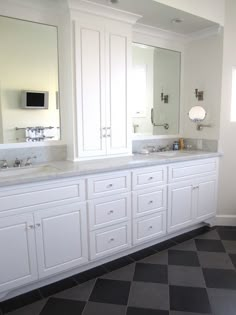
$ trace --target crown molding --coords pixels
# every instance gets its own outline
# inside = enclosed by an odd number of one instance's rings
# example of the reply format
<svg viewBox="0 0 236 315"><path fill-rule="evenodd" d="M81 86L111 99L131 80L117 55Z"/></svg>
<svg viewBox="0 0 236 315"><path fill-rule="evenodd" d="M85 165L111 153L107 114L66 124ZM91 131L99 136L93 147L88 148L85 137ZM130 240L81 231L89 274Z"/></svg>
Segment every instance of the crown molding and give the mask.
<svg viewBox="0 0 236 315"><path fill-rule="evenodd" d="M148 35L162 39L170 41L176 41L180 43L182 43L186 42L187 38L187 36L182 34L177 33L162 29L147 25L141 24L142 23L137 23L133 28L133 32L140 33L138 34Z"/></svg>
<svg viewBox="0 0 236 315"><path fill-rule="evenodd" d="M188 42L196 40L198 40L206 38L210 36L217 35L221 34L223 30L223 27L219 25L214 26L210 27L199 31L190 33L187 38L187 40Z"/></svg>
<svg viewBox="0 0 236 315"><path fill-rule="evenodd" d="M143 16L132 13L121 10L111 7L96 3L86 0L68 0L68 5L70 10L78 11L80 12L87 13L117 20L128 23L129 24L134 24Z"/></svg>

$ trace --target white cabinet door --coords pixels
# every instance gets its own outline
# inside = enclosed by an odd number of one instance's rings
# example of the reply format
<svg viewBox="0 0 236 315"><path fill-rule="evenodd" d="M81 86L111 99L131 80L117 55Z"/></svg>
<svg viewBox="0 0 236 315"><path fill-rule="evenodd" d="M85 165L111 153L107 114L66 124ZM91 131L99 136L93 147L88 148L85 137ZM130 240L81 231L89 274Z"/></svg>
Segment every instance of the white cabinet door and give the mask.
<svg viewBox="0 0 236 315"><path fill-rule="evenodd" d="M39 277L42 278L78 266L88 261L87 231L86 208L84 203L79 203L52 208L35 212L35 227L38 259Z"/></svg>
<svg viewBox="0 0 236 315"><path fill-rule="evenodd" d="M76 83L77 123L78 144L79 156L84 157L104 155L106 154L106 138L105 105L105 53L104 46L105 39L104 26L91 17L86 20L82 18L80 20L75 22L74 36L75 46L75 65L76 69L75 74Z"/></svg>
<svg viewBox="0 0 236 315"><path fill-rule="evenodd" d="M168 232L176 231L192 224L194 219L194 204L196 201L194 200L193 187L192 181L187 181L182 183L172 184L169 186L168 207Z"/></svg>
<svg viewBox="0 0 236 315"><path fill-rule="evenodd" d="M130 26L124 26L124 23L112 22L107 25L106 38L106 77L107 87L106 92L107 136L107 154L117 154L128 153L130 149L129 136L131 129L131 124L129 121L130 114L128 106L129 78L131 51L131 31Z"/></svg>
<svg viewBox="0 0 236 315"><path fill-rule="evenodd" d="M6 291L30 283L38 278L36 256L34 226L33 215L29 214L24 214L8 217L0 218L0 256L1 254L0 263L0 292Z"/></svg>
<svg viewBox="0 0 236 315"><path fill-rule="evenodd" d="M198 203L197 201L196 217L198 221L202 221L203 220L211 217L215 215L216 211L217 198L216 193L217 181L215 176L199 179L196 186L197 199Z"/></svg>

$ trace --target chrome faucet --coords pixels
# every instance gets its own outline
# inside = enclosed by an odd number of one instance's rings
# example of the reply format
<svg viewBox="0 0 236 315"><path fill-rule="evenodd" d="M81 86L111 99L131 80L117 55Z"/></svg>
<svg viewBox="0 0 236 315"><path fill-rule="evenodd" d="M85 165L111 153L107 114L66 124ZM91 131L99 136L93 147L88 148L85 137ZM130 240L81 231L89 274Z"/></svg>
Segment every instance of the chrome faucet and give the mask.
<svg viewBox="0 0 236 315"><path fill-rule="evenodd" d="M27 157L25 164L25 166L32 166L32 159L36 159L37 157L38 156L34 156L32 157Z"/></svg>
<svg viewBox="0 0 236 315"><path fill-rule="evenodd" d="M1 169L7 169L8 167L8 163L6 159L2 159L4 160L0 160L2 162Z"/></svg>
<svg viewBox="0 0 236 315"><path fill-rule="evenodd" d="M14 167L21 167L22 165L22 160L20 160L17 158L16 158L14 163L13 166Z"/></svg>

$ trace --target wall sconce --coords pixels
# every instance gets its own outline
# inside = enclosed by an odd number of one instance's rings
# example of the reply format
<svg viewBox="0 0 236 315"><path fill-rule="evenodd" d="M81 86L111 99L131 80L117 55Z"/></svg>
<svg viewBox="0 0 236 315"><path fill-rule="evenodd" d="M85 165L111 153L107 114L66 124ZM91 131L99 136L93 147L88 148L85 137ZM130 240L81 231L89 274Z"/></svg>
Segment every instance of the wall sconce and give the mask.
<svg viewBox="0 0 236 315"><path fill-rule="evenodd" d="M161 96L161 101L164 101L164 103L168 103L169 101L169 95L166 94L166 96L162 91Z"/></svg>
<svg viewBox="0 0 236 315"><path fill-rule="evenodd" d="M199 101L203 101L204 97L203 99L204 92L202 91L197 90L199 89L195 89L195 96L198 100Z"/></svg>

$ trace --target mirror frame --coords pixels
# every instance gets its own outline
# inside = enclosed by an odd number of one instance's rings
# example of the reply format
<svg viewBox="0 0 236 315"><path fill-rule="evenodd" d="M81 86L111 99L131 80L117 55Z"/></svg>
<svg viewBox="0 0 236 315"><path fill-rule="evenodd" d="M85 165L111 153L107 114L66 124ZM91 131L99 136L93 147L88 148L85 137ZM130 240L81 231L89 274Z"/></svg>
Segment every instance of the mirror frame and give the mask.
<svg viewBox="0 0 236 315"><path fill-rule="evenodd" d="M175 51L181 53L180 78L180 93L179 124L179 130L178 134L168 135L136 135L132 134L132 141L145 140L161 139L178 138L182 137L183 131L183 125L182 121L183 113L183 76L184 70L183 72L184 66L184 40L183 36L170 32L165 31L151 27L142 25L134 25L133 31L132 42L169 50Z"/></svg>
<svg viewBox="0 0 236 315"><path fill-rule="evenodd" d="M61 82L66 80L62 80L64 73L65 72L61 69L64 68L63 62L64 62L60 52L61 47L65 46L64 40L61 35L64 25L57 16L58 12L55 12L55 8L51 9L45 10L45 7L37 7L39 6L31 7L33 6L25 7L24 5L24 10L22 10L22 4L13 4L5 3L0 5L0 15L4 17L16 19L21 20L28 22L36 23L56 27L57 29L57 40L58 62L58 80L60 107L60 125L61 129L60 140L55 140L43 142L28 142L10 143L0 144L0 150L7 149L42 147L64 145L66 144L65 137L65 130L66 120L64 114L65 112L63 108L63 99L66 97L68 100L68 92L63 90L64 88Z"/></svg>

